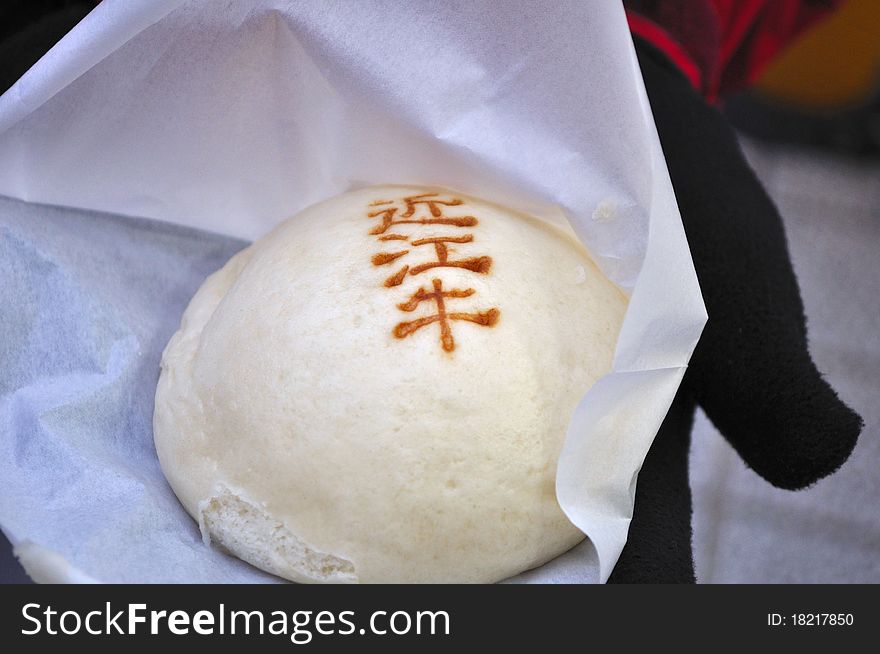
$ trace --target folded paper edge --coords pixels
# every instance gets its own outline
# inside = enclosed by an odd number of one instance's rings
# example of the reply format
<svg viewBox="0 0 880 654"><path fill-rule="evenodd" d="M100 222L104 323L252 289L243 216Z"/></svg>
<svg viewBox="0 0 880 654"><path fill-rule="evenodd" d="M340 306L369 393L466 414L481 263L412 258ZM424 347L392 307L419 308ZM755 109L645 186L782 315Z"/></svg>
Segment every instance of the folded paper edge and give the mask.
<svg viewBox="0 0 880 654"><path fill-rule="evenodd" d="M24 569L27 574L34 582L42 584L97 584L101 582L73 565L61 554L47 547L38 544L26 538L13 546L13 553Z"/></svg>
<svg viewBox="0 0 880 654"><path fill-rule="evenodd" d="M590 539L597 552L600 584L607 581L626 543L633 512L638 473L679 388L689 361L705 327L708 317L677 203L633 44L630 39L628 47L639 98L651 145L651 204L649 208L648 241L616 349L612 370L595 384L580 401L574 414L589 414L608 386L620 379L625 385L635 379L646 379L651 387L651 398L640 396L642 403L656 402L655 420L649 425L636 423L634 433L612 435L617 439L629 439L624 448L624 457L628 446L641 452L632 462L634 469L628 490L629 496L599 492L610 514L581 509L581 497L593 490L579 482L589 440L599 431L600 415L584 420L592 427L584 433L576 433L572 426L577 421L573 416L557 466L556 489L557 499L566 516ZM664 312L649 316L640 315L634 328L631 310L643 295L653 295L658 278L672 278L679 293L686 297L697 296L700 303L681 313L677 302L671 301L681 333L671 344L672 358L665 351L659 356L645 356L640 346L650 335L643 330L655 324L654 319L665 317ZM688 258L676 261L673 272L666 264L669 259L669 247L684 251Z"/></svg>
<svg viewBox="0 0 880 654"><path fill-rule="evenodd" d="M124 9L120 0L104 0L58 42L0 97L0 135L32 113L143 31L183 4L186 0L125 0ZM102 20L111 21L122 15L131 29L121 38L94 41L92 23ZM33 75L34 69L57 71L50 77ZM84 45L80 38L80 33L89 35L89 39ZM99 34L106 35L109 30L100 30ZM72 59L76 63L72 65L64 62ZM75 52L78 56L74 58L69 56Z"/></svg>

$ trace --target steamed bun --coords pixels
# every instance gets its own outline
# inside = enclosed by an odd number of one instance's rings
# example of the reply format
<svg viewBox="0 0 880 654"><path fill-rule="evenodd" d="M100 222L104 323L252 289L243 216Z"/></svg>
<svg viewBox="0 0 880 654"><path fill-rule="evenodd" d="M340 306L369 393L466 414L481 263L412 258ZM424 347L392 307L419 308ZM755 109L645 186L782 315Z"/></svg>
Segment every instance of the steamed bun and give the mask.
<svg viewBox="0 0 880 654"><path fill-rule="evenodd" d="M555 493L556 464L573 410L585 392L609 369L627 301L621 291L601 274L581 244L563 230L503 207L443 189L387 186L356 190L306 209L235 256L198 289L164 353L154 415L155 444L165 476L189 513L198 521L206 540L269 572L297 582L493 582L539 565L571 548L584 537L559 508Z"/></svg>

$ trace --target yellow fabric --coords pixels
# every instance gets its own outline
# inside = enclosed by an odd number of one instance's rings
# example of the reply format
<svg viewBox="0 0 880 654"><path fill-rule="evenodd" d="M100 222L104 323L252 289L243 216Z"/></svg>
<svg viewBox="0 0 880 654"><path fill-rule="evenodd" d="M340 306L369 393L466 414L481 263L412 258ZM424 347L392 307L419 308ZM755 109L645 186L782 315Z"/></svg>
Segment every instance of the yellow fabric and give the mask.
<svg viewBox="0 0 880 654"><path fill-rule="evenodd" d="M831 109L860 104L869 100L880 88L880 3L876 0L850 0L835 14L799 39L770 66L757 82L756 89L764 95L809 108Z"/></svg>

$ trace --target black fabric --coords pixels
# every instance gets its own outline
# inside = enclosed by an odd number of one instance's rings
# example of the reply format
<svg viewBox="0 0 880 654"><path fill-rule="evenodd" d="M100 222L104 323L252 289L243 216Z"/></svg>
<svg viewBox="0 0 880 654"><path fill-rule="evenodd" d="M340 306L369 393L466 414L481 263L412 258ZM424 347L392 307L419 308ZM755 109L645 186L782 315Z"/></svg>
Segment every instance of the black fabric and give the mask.
<svg viewBox="0 0 880 654"><path fill-rule="evenodd" d="M687 472L688 441L694 407L699 404L714 424L753 470L778 488L800 489L835 471L847 459L855 444L862 425L861 418L844 404L815 368L808 352L804 311L779 214L746 162L731 128L717 110L707 105L680 73L649 45L637 40L637 51L650 102L710 319L694 354L679 394L647 457L640 474L629 540L611 577L612 582L694 582L691 548L691 503Z"/></svg>
<svg viewBox="0 0 880 654"><path fill-rule="evenodd" d="M695 403L688 394L679 392L655 439L639 474L634 512L626 547L608 582L629 583L642 582L665 583L694 583L694 571L691 532L691 518L692 508L688 474L688 458Z"/></svg>
<svg viewBox="0 0 880 654"><path fill-rule="evenodd" d="M81 19L98 4L98 0L3 0L0 4L0 94L6 91L16 81Z"/></svg>

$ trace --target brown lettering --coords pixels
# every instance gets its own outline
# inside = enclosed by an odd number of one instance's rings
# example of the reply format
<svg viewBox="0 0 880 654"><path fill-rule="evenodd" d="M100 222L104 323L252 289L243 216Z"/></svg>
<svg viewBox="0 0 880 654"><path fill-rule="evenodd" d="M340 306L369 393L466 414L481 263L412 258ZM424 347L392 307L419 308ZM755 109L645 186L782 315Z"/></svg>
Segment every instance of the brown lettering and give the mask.
<svg viewBox="0 0 880 654"><path fill-rule="evenodd" d="M493 262L491 256L479 256L451 261L449 244L473 243L473 234L454 236L437 236L412 240L410 236L388 232L393 225L443 225L453 227L474 227L479 223L475 216L444 216L443 207L459 206L465 203L459 198L441 199L436 192L405 197L401 199L404 209L401 213L394 200L378 200L369 204L374 210L367 213L369 218L380 218L380 223L369 232L381 242L408 241L413 248L433 244L436 260L416 265L405 265L383 282L385 287L392 288L402 284L407 275L416 275L435 268L460 268L479 274L489 274ZM473 288L443 290L443 280L434 278L431 291L421 287L406 301L397 305L400 311L413 312L423 303L432 302L437 313L398 323L392 331L396 338L405 338L422 328L435 323L439 324L441 348L450 354L456 348L451 325L453 321L464 321L488 327L494 326L500 318L500 309L494 308L480 312L448 312L447 300L471 297L476 292ZM387 265L409 254L410 249L393 252L379 252L370 258L374 266ZM420 204L425 206L431 217L415 217Z"/></svg>
<svg viewBox="0 0 880 654"><path fill-rule="evenodd" d="M427 291L422 287L405 302L398 305L399 310L409 312L413 311L424 301L434 301L437 313L414 320L399 323L393 330L394 337L405 338L425 326L435 323L439 323L441 344L444 351L451 352L456 348L450 324L451 320L462 320L472 322L484 326L495 326L500 316L500 311L494 308L484 312L472 313L448 313L446 309L446 298L464 298L475 294L475 289L452 289L448 291L443 291L441 279L432 279L433 291Z"/></svg>

